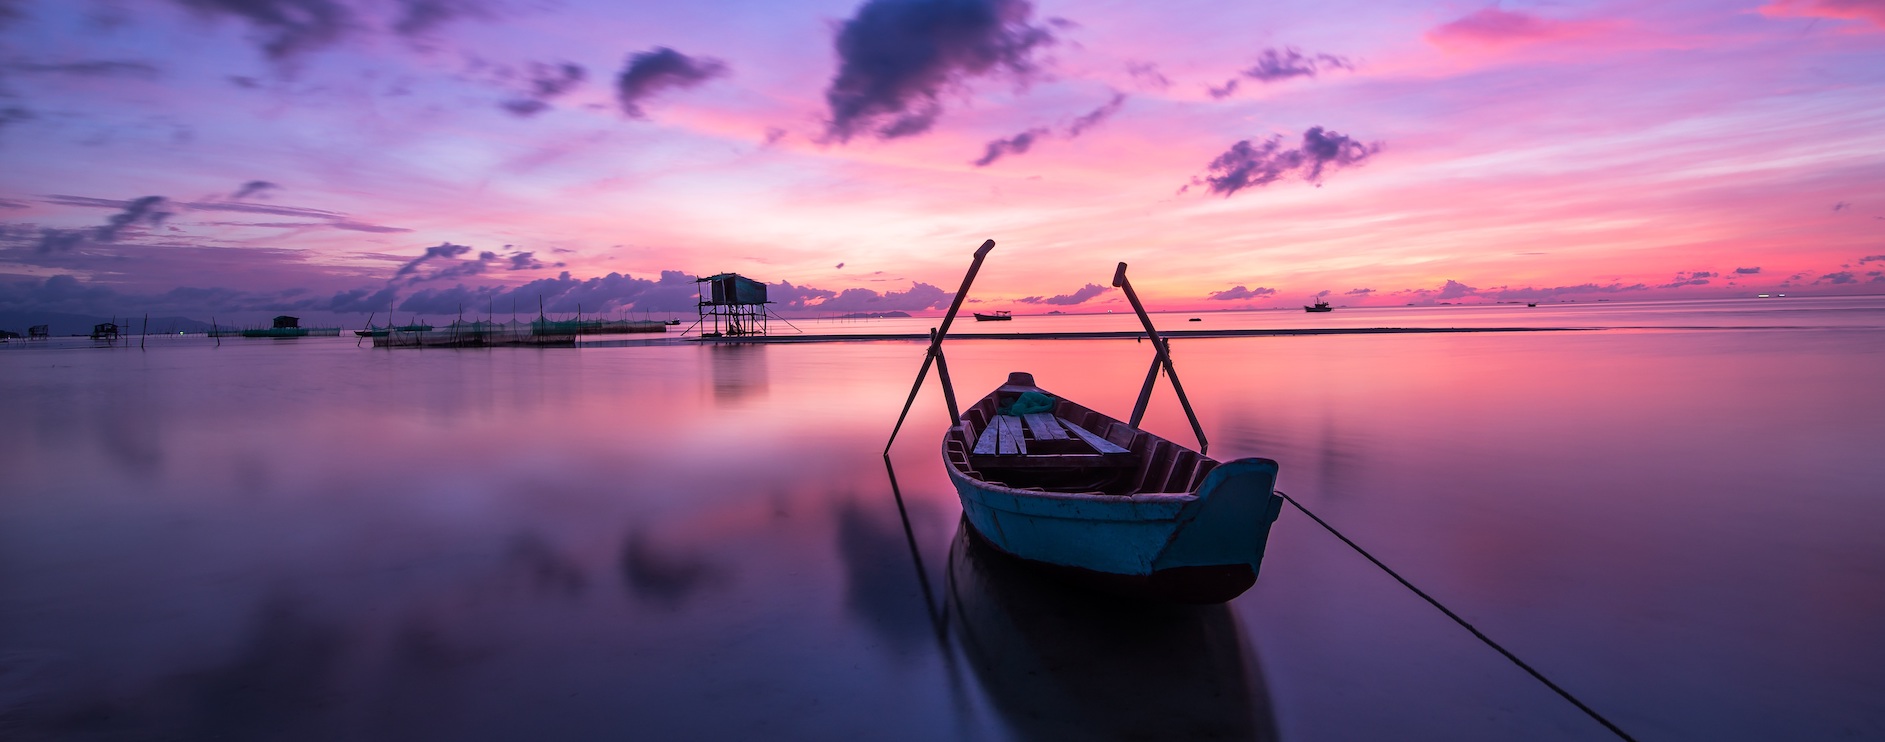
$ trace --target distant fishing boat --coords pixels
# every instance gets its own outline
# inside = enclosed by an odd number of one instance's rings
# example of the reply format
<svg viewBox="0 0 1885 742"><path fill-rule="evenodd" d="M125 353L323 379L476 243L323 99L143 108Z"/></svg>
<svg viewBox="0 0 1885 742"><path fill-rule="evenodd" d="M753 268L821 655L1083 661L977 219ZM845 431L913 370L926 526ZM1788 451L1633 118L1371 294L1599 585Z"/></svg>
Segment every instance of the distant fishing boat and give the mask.
<svg viewBox="0 0 1885 742"><path fill-rule="evenodd" d="M369 319L365 329L354 331L355 336L365 338L386 337L390 330L390 318L388 327L376 327L372 324L372 320L375 315L370 313Z"/></svg>
<svg viewBox="0 0 1885 742"><path fill-rule="evenodd" d="M1079 584L1131 597L1185 603L1222 603L1246 591L1255 581L1271 528L1283 501L1273 490L1279 466L1270 459L1247 458L1221 463L1204 455L1208 443L1172 366L1167 341L1159 335L1126 279L1126 264L1120 263L1112 285L1122 288L1142 322L1156 354L1129 423L1048 392L1028 372L1011 372L1006 382L959 414L940 346L984 255L993 247L992 239L979 250L955 302L933 337L922 375L936 365L955 424L943 435L942 454L969 523L991 546ZM1138 428L1160 371L1170 378L1201 447L1194 451ZM904 415L921 387L920 374Z"/></svg>
<svg viewBox="0 0 1885 742"><path fill-rule="evenodd" d="M973 315L977 321L1012 321L1011 311L1003 311L996 311L989 313L974 312Z"/></svg>
<svg viewBox="0 0 1885 742"><path fill-rule="evenodd" d="M1317 297L1313 305L1306 305L1302 308L1307 312L1317 313L1322 312L1333 312L1333 307L1327 301Z"/></svg>

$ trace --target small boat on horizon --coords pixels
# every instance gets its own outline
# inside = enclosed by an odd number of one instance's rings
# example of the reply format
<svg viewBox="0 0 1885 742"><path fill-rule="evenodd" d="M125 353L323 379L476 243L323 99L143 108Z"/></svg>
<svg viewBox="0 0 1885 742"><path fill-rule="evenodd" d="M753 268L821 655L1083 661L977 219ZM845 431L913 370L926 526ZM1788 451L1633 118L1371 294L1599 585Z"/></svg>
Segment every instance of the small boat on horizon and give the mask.
<svg viewBox="0 0 1885 742"><path fill-rule="evenodd" d="M1010 311L1004 310L1000 310L990 313L986 313L976 312L972 313L975 320L980 321L1009 321L1013 319Z"/></svg>
<svg viewBox="0 0 1885 742"><path fill-rule="evenodd" d="M1333 308L1327 301L1318 297L1315 300L1313 305L1306 305L1302 308L1307 312L1315 313L1328 312L1332 312Z"/></svg>

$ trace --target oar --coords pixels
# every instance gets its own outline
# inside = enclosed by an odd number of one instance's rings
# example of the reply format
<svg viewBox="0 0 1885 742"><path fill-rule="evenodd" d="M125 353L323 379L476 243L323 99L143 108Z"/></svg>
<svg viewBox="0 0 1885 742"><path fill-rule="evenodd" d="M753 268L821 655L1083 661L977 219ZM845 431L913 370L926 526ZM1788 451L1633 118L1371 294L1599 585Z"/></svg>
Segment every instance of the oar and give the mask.
<svg viewBox="0 0 1885 742"><path fill-rule="evenodd" d="M952 386L947 374L946 363L942 357L941 344L966 297L968 291L986 256L995 247L995 241L989 238L974 253L973 260L939 327L931 330L931 341L908 398L886 445L885 451L887 455L918 394L932 363L937 364L944 389L945 398L952 421L960 419Z"/></svg>
<svg viewBox="0 0 1885 742"><path fill-rule="evenodd" d="M1168 341L1160 336L1126 276L1127 264L1121 261L1117 267L1113 285L1122 289L1135 312L1141 321L1155 350L1155 356L1137 400L1129 424L1135 428L1139 426L1149 401L1158 371L1162 368L1170 379L1176 394L1200 443L1199 453L1207 453L1208 442L1196 415L1183 389L1171 360Z"/></svg>

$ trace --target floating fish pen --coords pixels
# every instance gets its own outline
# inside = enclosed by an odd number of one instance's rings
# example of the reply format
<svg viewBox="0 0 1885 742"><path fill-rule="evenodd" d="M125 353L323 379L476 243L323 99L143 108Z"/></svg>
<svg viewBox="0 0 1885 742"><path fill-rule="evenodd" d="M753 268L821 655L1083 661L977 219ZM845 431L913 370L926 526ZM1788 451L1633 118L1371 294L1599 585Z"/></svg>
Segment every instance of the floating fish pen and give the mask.
<svg viewBox="0 0 1885 742"><path fill-rule="evenodd" d="M664 333L669 323L659 320L614 320L592 319L566 320L549 320L540 318L531 324L548 332L577 335L596 335L642 333Z"/></svg>
<svg viewBox="0 0 1885 742"><path fill-rule="evenodd" d="M456 321L444 327L418 326L395 327L382 336L372 337L374 348L470 348L508 346L575 347L579 322L538 319L530 322Z"/></svg>
<svg viewBox="0 0 1885 742"><path fill-rule="evenodd" d="M251 338L338 337L342 328L332 327L305 328L299 326L299 318L285 315L275 317L271 327L257 327L245 328L238 331L213 331L213 336L234 335Z"/></svg>

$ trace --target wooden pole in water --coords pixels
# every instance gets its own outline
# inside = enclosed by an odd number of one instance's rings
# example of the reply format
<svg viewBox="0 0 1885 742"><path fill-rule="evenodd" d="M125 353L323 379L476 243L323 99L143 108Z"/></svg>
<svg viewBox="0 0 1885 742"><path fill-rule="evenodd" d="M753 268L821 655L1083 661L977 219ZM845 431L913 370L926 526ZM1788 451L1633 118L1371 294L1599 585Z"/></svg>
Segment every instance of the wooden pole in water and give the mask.
<svg viewBox="0 0 1885 742"><path fill-rule="evenodd" d="M946 404L953 425L961 417L947 367L944 355L938 346L934 353L939 379L942 385ZM932 345L939 343L940 335L937 330L932 330Z"/></svg>
<svg viewBox="0 0 1885 742"><path fill-rule="evenodd" d="M147 336L148 336L148 313L144 313L143 322L140 338L140 350L144 350Z"/></svg>
<svg viewBox="0 0 1885 742"><path fill-rule="evenodd" d="M943 359L941 345L951 324L958 313L975 278L986 256L995 247L995 241L989 238L974 253L972 262L940 326L931 330L931 340L909 396L892 431L884 452L886 457L918 394L932 363L937 364L944 389L945 398L953 425L960 417L951 383L946 372L946 363Z"/></svg>
<svg viewBox="0 0 1885 742"><path fill-rule="evenodd" d="M1127 264L1121 261L1117 267L1113 285L1122 289L1142 323L1155 350L1155 356L1135 406L1130 423L1135 428L1139 426L1146 408L1156 379L1158 370L1162 367L1171 381L1177 396L1200 443L1200 454L1208 451L1208 442L1171 361L1168 341L1160 336L1126 276Z"/></svg>

